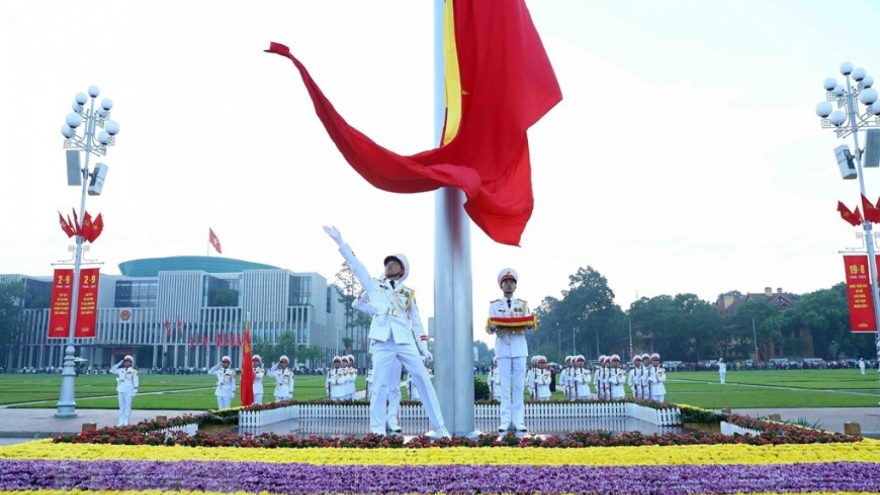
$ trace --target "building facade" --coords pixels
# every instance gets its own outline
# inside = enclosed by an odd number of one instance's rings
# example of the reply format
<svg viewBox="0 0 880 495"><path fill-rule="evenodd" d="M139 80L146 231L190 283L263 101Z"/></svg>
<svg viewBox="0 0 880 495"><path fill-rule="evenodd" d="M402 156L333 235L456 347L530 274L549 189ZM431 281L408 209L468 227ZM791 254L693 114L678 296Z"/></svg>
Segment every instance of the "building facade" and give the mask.
<svg viewBox="0 0 880 495"><path fill-rule="evenodd" d="M245 324L249 318L251 339L275 344L282 335L291 334L297 347L320 347L326 354L323 362L303 363L313 368L325 366L339 350L346 331L345 309L340 302L338 288L316 273L297 273L271 266L234 259L202 256L131 260L120 264L121 275L101 274L98 291L96 337L92 339L74 339L76 354L88 366L103 368L118 362L124 355L131 354L139 367L202 369L217 363L223 355L230 355L236 368L241 366L241 337ZM17 350L8 356L5 366L12 369L61 367L67 339L47 339L53 276L0 275L0 280L23 280L29 300L24 311L26 331ZM366 359L365 353L360 353L359 362ZM361 342L355 342L356 347L367 347Z"/></svg>

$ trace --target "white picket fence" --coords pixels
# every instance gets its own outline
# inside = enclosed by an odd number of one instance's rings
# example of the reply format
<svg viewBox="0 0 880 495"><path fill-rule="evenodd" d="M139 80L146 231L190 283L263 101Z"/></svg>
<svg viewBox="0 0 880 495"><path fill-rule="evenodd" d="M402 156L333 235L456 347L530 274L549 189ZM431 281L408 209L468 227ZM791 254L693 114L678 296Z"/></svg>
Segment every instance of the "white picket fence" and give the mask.
<svg viewBox="0 0 880 495"><path fill-rule="evenodd" d="M161 430L167 436L175 431L182 431L188 435L191 436L196 434L198 430L198 423L188 423L188 424L166 428Z"/></svg>
<svg viewBox="0 0 880 495"><path fill-rule="evenodd" d="M750 429L726 422L727 421L722 421L720 427L721 425L721 434L726 435L732 435L736 434L745 435L758 436L762 433L758 430Z"/></svg>
<svg viewBox="0 0 880 495"><path fill-rule="evenodd" d="M525 415L527 419L583 418L594 419L632 418L658 426L668 426L681 425L681 413L679 408L656 409L632 403L617 402L601 403L531 403L525 403ZM296 404L277 409L257 411L240 411L239 416L239 427L243 429L251 429L290 420L329 420L342 419L369 420L369 404ZM422 405L402 405L400 409L401 420L423 420L428 418ZM476 404L475 409L475 420L499 418L500 406L496 404Z"/></svg>

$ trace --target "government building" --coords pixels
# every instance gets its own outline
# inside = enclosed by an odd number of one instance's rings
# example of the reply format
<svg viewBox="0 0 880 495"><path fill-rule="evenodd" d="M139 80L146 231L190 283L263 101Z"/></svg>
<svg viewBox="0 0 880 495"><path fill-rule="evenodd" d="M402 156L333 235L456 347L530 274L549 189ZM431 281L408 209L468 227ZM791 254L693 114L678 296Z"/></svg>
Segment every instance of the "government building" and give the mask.
<svg viewBox="0 0 880 495"><path fill-rule="evenodd" d="M217 363L223 355L230 355L234 367L241 367L241 335L249 315L251 339L275 344L281 336L289 333L298 348L318 347L324 351L324 360L314 358L302 364L314 369L327 366L336 352L343 352L341 341L346 335L346 319L339 289L317 273L298 273L268 265L227 258L200 256L175 257L132 260L119 264L121 275L101 274L98 289L96 338L75 338L76 356L85 360L83 365L102 368L115 364L125 355L133 355L139 368L205 368ZM68 339L48 338L53 276L0 275L0 282L23 281L28 295L24 311L26 330L15 350L2 365L9 369L61 367ZM352 332L357 366L366 366L364 332Z"/></svg>

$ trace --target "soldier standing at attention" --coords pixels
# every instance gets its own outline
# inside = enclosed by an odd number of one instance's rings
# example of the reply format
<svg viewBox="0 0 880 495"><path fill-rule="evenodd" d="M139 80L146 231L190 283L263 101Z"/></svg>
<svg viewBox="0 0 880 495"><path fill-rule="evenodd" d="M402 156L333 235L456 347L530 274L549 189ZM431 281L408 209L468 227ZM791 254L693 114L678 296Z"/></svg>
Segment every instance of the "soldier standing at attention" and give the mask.
<svg viewBox="0 0 880 495"><path fill-rule="evenodd" d="M519 431L527 431L524 418L524 390L526 378L526 360L529 353L524 331L534 331L537 327L536 317L531 314L526 301L512 297L517 288L518 276L514 269L506 268L499 273L497 280L503 294L502 298L491 302L489 308L489 316L486 329L488 333L496 335L495 350L495 357L498 361L498 371L501 388L501 399L499 432L503 432L512 427Z"/></svg>

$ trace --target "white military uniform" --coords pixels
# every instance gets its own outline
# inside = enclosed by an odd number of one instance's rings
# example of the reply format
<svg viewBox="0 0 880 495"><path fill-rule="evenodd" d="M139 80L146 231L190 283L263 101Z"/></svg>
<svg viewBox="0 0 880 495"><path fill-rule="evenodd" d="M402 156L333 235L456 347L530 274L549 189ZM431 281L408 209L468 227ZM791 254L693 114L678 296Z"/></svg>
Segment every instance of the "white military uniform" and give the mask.
<svg viewBox="0 0 880 495"><path fill-rule="evenodd" d="M719 372L720 383L725 385L725 378L727 369L727 365L726 364L721 357L719 359L717 363L717 364Z"/></svg>
<svg viewBox="0 0 880 495"><path fill-rule="evenodd" d="M611 399L615 400L624 399L625 397L625 389L624 385L627 380L626 371L622 368L619 367L619 359L616 355L612 357L612 363L610 385ZM617 361L618 367L614 366L615 361Z"/></svg>
<svg viewBox="0 0 880 495"><path fill-rule="evenodd" d="M652 357L652 361L656 360L656 364L652 364L650 368L650 373L649 380L651 384L651 399L655 401L662 402L664 401L666 390L665 391L666 371L664 368L659 365L659 355L653 353Z"/></svg>
<svg viewBox="0 0 880 495"><path fill-rule="evenodd" d="M252 387L254 400L253 404L261 404L264 392L263 379L265 375L265 371L262 367L262 360L260 357L259 361L260 365L254 367L253 376L253 385ZM256 359L260 356L254 356Z"/></svg>
<svg viewBox="0 0 880 495"><path fill-rule="evenodd" d="M137 393L139 384L138 373L134 366L122 367L126 359L131 359L130 356L125 356L125 359L112 366L110 371L117 376L117 386L119 409L119 415L118 426L125 426L129 424L131 409L132 398Z"/></svg>
<svg viewBox="0 0 880 495"><path fill-rule="evenodd" d="M498 362L498 370L501 387L500 421L499 430L505 430L510 426L522 431L526 430L525 423L524 390L526 383L526 359L528 355L528 347L524 332L489 325L487 329L490 334L495 334L495 358ZM526 301L513 297L508 299L504 297L489 303L489 318L527 317L532 315ZM499 274L497 282L500 287L504 279L511 277L518 282L518 276L513 269L505 269ZM533 331L535 327L523 327L527 331Z"/></svg>
<svg viewBox="0 0 880 495"><path fill-rule="evenodd" d="M270 370L271 373L275 380L274 396L276 401L289 400L293 398L294 384L294 372L288 367L281 368L279 365L281 361L279 359L279 363L275 363ZM283 355L282 359L286 359Z"/></svg>
<svg viewBox="0 0 880 495"><path fill-rule="evenodd" d="M350 265L355 276L364 288L374 311L368 336L373 354L374 367L378 370L387 370L374 375L374 391L370 406L370 429L373 434L385 435L388 416L387 400L391 386L398 386L399 382L389 383L393 362L399 360L411 376L421 396L431 427L438 436L449 437L446 429L435 390L425 369L424 361L433 359L427 348L427 336L414 297L414 291L402 284L409 272L408 262L402 254L393 256L403 264L404 272L398 281L372 278L366 268L354 254L348 244L338 239L340 253Z"/></svg>
<svg viewBox="0 0 880 495"><path fill-rule="evenodd" d="M864 359L865 358L860 358L858 362L859 370L860 370L860 374L865 375L866 371L866 363Z"/></svg>
<svg viewBox="0 0 880 495"><path fill-rule="evenodd" d="M392 361L389 371L387 398L386 429L396 433L402 432L399 423L399 417L400 405L402 397L400 384L401 380L402 366L401 361L399 359ZM352 304L353 309L359 310L372 318L374 312L373 306L369 302L368 294L363 293ZM372 403L372 395L375 388L374 369L370 368L367 378L368 391L367 396L368 401ZM371 344L369 353L373 354L372 346Z"/></svg>
<svg viewBox="0 0 880 495"><path fill-rule="evenodd" d="M573 399L580 400L590 399L592 396L592 392L590 387L592 380L592 373L589 368L583 367L584 360L583 356L577 356L575 361L576 365L572 368L570 377L572 384Z"/></svg>
<svg viewBox="0 0 880 495"><path fill-rule="evenodd" d="M538 401L549 401L551 394L550 389L551 373L549 369L541 368L540 364L546 364L546 358L541 357L538 361L538 367L535 368L534 377L536 393L536 397Z"/></svg>
<svg viewBox="0 0 880 495"><path fill-rule="evenodd" d="M235 380L235 371L230 367L231 359L225 355L220 363L213 366L208 373L216 376L217 378L215 393L218 403L218 409L227 409L231 407L231 402L234 395L236 383ZM227 363L227 367L222 367L224 362Z"/></svg>
<svg viewBox="0 0 880 495"><path fill-rule="evenodd" d="M490 388L490 398L494 400L500 401L502 396L501 391L500 376L497 367L497 363L494 363L487 376L487 381Z"/></svg>
<svg viewBox="0 0 880 495"><path fill-rule="evenodd" d="M336 365L341 363L339 356L335 356L333 360L333 367L328 371L327 378L327 384L328 398L334 401L341 401L345 399L346 393L345 387L347 386L345 368Z"/></svg>
<svg viewBox="0 0 880 495"><path fill-rule="evenodd" d="M631 388L633 398L641 398L641 360L640 356L634 356L632 362L634 367L628 371L627 385Z"/></svg>

